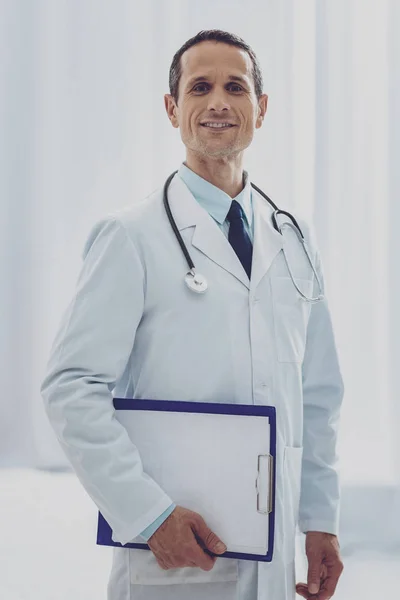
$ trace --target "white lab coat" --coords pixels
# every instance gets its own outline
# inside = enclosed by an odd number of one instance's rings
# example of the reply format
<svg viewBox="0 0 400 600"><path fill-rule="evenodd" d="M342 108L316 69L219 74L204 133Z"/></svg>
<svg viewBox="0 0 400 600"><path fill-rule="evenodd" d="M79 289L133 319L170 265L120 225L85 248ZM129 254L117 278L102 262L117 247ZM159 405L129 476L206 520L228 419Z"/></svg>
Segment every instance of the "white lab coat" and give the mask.
<svg viewBox="0 0 400 600"><path fill-rule="evenodd" d="M114 414L112 397L182 400L209 402L274 405L277 413L277 478L274 557L270 564L219 557L209 573L193 567L163 571L150 550L113 548L113 564L108 586L108 600L289 600L295 599L295 530L298 517L301 531L314 530L338 533L339 490L335 445L343 388L327 301L312 305L300 299L291 282L282 251L282 236L271 226L272 207L253 189L255 227L251 282L228 241L210 215L198 203L177 174L170 184L169 196L172 213L198 271L208 279L209 289L204 295L191 292L183 282L188 266L164 211L161 187L143 201L134 203L99 220L90 233L84 249L84 260L75 291L54 341L41 390L46 410L60 443L80 481L113 530L113 539L125 545L154 521L173 501L142 469L140 455ZM293 230L286 229L285 247L295 278L306 294L318 292L315 278ZM302 219L298 219L322 279L321 265L312 228Z"/></svg>

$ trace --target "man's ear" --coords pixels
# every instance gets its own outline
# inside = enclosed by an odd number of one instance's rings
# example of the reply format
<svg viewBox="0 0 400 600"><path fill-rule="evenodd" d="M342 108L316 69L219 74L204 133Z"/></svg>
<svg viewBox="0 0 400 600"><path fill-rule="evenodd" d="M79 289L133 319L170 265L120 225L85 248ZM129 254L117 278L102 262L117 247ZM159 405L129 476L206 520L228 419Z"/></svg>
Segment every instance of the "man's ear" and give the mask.
<svg viewBox="0 0 400 600"><path fill-rule="evenodd" d="M167 114L174 128L179 128L179 122L176 114L177 112L177 107L174 99L171 94L165 94L164 97L164 102Z"/></svg>
<svg viewBox="0 0 400 600"><path fill-rule="evenodd" d="M268 95L266 94L262 94L259 99L258 104L258 116L256 122L256 128L260 128L263 122L263 120L267 110L268 99Z"/></svg>

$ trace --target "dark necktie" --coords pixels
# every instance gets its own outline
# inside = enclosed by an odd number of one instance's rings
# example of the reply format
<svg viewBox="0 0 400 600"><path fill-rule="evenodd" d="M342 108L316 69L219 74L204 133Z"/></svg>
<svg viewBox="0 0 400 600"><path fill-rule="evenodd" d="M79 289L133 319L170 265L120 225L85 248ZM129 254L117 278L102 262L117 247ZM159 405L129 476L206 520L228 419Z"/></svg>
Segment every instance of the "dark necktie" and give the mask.
<svg viewBox="0 0 400 600"><path fill-rule="evenodd" d="M244 268L250 280L252 259L252 245L251 240L245 228L244 217L240 204L235 200L233 200L229 211L226 218L230 222L228 239Z"/></svg>

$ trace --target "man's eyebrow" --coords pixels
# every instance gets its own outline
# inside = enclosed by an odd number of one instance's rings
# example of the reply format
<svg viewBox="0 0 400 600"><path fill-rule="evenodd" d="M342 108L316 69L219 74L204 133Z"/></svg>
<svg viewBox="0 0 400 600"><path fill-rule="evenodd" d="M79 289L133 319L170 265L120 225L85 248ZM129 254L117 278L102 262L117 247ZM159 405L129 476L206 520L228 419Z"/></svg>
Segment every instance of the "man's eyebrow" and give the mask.
<svg viewBox="0 0 400 600"><path fill-rule="evenodd" d="M198 76L190 79L188 82L187 86L190 86L200 81L209 81L208 77L204 75L205 76ZM239 76L231 75L227 78L232 81L237 81L243 83L241 84L247 85L247 82L243 77Z"/></svg>

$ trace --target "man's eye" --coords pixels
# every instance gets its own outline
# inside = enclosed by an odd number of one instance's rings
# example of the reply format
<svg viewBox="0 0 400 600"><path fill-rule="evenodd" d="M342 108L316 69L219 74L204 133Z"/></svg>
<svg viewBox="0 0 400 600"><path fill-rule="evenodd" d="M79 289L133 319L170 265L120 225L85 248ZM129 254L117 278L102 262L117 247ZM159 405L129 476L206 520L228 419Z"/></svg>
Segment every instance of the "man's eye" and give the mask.
<svg viewBox="0 0 400 600"><path fill-rule="evenodd" d="M203 87L207 84L200 84L196 85L193 89L195 92L196 90L196 89L200 87Z"/></svg>
<svg viewBox="0 0 400 600"><path fill-rule="evenodd" d="M193 89L193 91L198 91L199 86L200 87L207 87L207 84L203 83L199 84L197 84ZM236 84L229 84L229 85L230 88L235 87L239 89L233 91L242 91L242 89L240 85Z"/></svg>

